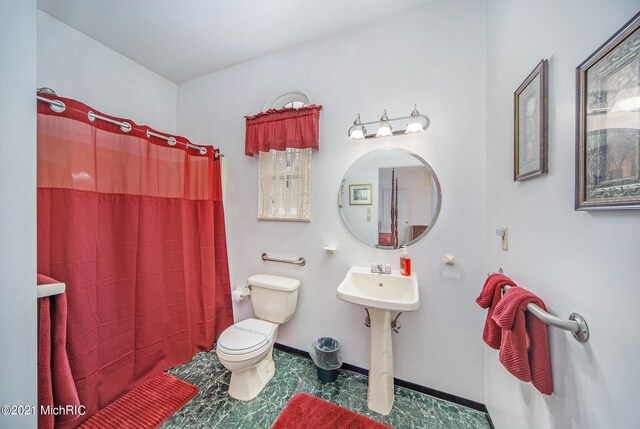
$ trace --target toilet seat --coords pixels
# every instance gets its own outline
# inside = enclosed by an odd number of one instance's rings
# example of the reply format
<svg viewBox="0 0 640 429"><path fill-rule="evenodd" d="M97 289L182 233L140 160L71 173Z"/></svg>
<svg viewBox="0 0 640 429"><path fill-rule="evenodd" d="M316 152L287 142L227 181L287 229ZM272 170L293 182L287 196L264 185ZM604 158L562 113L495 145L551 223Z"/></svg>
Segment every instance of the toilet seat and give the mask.
<svg viewBox="0 0 640 429"><path fill-rule="evenodd" d="M226 329L220 336L217 343L217 351L222 353L231 360L244 360L260 354L270 347L277 325L266 321L250 318L237 323Z"/></svg>

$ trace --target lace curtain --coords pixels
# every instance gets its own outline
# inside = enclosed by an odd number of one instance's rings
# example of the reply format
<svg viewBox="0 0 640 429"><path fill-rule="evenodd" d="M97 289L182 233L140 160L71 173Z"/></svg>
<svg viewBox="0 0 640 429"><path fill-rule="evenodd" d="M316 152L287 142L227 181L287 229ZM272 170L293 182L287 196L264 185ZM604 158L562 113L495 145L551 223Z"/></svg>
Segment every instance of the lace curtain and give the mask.
<svg viewBox="0 0 640 429"><path fill-rule="evenodd" d="M282 151L272 150L268 152L259 152L260 190L258 218L262 220L287 220L310 221L311 213L311 168L312 148L301 149L288 148Z"/></svg>

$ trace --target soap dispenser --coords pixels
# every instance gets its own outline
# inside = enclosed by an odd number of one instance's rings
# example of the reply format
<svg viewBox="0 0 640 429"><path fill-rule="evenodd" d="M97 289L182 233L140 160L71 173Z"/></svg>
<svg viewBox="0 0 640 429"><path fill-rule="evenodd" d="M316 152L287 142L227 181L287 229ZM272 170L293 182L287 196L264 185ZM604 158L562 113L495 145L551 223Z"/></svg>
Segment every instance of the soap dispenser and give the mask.
<svg viewBox="0 0 640 429"><path fill-rule="evenodd" d="M400 271L402 275L406 276L410 276L411 274L411 259L408 252L407 246L403 245L404 246L401 246L402 253L400 259Z"/></svg>

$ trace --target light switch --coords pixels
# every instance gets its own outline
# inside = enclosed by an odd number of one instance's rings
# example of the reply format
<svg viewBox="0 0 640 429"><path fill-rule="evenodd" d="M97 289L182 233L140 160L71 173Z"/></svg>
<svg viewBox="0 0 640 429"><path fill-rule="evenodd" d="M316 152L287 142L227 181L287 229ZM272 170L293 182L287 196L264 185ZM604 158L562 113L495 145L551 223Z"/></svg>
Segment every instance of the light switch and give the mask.
<svg viewBox="0 0 640 429"><path fill-rule="evenodd" d="M496 235L500 236L501 238L501 246L502 250L507 251L508 251L508 229L509 228L505 227L504 228L496 229Z"/></svg>

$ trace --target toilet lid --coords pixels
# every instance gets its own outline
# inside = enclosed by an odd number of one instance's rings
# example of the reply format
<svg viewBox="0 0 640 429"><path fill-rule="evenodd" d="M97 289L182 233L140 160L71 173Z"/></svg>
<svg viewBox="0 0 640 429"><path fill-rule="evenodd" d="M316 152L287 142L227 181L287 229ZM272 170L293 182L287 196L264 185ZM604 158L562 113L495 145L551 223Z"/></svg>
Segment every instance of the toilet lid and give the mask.
<svg viewBox="0 0 640 429"><path fill-rule="evenodd" d="M255 319L248 319L237 323L225 330L218 339L218 346L223 349L226 353L233 354L245 354L256 350L270 343L273 330L273 324L266 321Z"/></svg>

